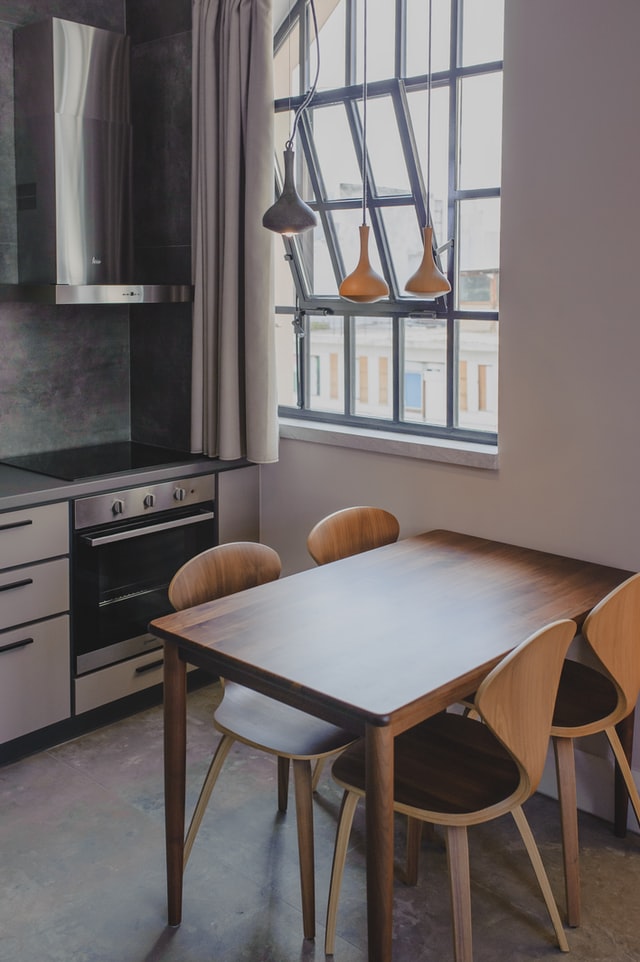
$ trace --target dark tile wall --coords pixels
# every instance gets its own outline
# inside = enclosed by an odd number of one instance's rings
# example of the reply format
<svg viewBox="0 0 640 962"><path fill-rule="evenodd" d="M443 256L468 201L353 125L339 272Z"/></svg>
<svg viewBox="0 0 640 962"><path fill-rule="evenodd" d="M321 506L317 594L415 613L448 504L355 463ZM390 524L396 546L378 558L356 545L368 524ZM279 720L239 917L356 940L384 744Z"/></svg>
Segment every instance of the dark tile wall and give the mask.
<svg viewBox="0 0 640 962"><path fill-rule="evenodd" d="M137 305L128 310L117 306L46 306L0 302L0 458L47 449L129 439L189 449L191 305ZM12 35L14 27L52 15L120 31L128 30L132 36L132 104L134 115L134 233L141 281L190 283L191 3L185 0L83 0L0 0L0 283L17 282L17 264L13 128L13 68Z"/></svg>

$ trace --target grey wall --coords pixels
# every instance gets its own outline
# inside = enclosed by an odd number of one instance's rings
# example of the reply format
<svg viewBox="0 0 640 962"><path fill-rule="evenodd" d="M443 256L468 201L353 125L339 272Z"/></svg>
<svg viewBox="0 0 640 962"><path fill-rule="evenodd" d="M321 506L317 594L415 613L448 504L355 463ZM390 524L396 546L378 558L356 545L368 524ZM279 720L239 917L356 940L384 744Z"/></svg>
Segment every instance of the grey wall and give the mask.
<svg viewBox="0 0 640 962"><path fill-rule="evenodd" d="M189 449L191 305L83 306L45 306L0 302L0 457L70 446L131 439ZM132 34L132 109L134 129L134 237L140 282L190 282L190 116L191 6L188 0L131 0L127 5L109 0L0 0L0 282L17 282L17 265L13 120L13 28L51 15Z"/></svg>

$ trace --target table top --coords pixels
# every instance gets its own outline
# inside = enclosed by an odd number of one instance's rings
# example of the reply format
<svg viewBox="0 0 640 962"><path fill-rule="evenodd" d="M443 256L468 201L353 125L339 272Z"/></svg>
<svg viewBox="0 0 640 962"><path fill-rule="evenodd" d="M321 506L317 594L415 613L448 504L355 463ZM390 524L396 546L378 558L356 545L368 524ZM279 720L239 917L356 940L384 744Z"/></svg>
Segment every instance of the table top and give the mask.
<svg viewBox="0 0 640 962"><path fill-rule="evenodd" d="M439 711L474 688L499 659L540 627L563 617L579 621L603 597L632 572L447 531L433 531L158 619L150 627L155 634L178 645L184 659L358 732L367 724L392 725L397 732L429 713Z"/></svg>

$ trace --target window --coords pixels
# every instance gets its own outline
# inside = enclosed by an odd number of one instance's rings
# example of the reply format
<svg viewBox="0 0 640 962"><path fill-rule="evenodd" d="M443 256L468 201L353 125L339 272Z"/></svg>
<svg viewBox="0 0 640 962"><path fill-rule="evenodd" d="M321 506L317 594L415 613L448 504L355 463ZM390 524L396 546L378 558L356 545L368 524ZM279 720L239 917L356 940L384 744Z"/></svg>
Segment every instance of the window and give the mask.
<svg viewBox="0 0 640 962"><path fill-rule="evenodd" d="M404 284L420 263L426 206L427 158L428 5L426 0L369 0L367 145L369 249L372 265L389 282L389 299L359 306L338 297L339 284L358 260L358 228L362 220L362 0L315 0L320 30L321 62L318 89L309 108L301 114L296 145L296 177L299 193L319 214L316 229L292 238L276 238L276 317L278 348L278 396L281 415L404 433L494 443L497 436L497 405L503 0L433 0L430 206L440 265L452 284L451 294L435 299L417 299L404 293ZM289 135L294 109L300 104L315 69L315 49L308 0L293 0L275 36L277 183L282 183L282 148Z"/></svg>

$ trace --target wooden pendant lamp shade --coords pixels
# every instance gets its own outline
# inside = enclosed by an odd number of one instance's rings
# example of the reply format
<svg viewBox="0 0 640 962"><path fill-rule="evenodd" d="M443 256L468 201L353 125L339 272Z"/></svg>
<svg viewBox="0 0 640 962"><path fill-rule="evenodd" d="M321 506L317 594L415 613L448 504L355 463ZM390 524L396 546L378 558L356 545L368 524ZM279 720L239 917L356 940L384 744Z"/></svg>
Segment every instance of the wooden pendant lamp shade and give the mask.
<svg viewBox="0 0 640 962"><path fill-rule="evenodd" d="M362 177L363 185L362 208L363 223L359 228L360 242L360 254L358 263L354 271L343 280L339 288L339 295L345 299L358 303L371 303L388 296L389 290L387 283L371 266L368 247L369 227L366 222L367 190L367 29L367 0L364 0L364 25L363 36L364 40L363 73L363 136L362 159Z"/></svg>
<svg viewBox="0 0 640 962"><path fill-rule="evenodd" d="M430 225L423 229L424 243L424 250L422 260L418 269L410 278L404 287L407 293L418 295L431 295L435 296L447 293L452 289L448 280L435 263L433 248L433 229Z"/></svg>
<svg viewBox="0 0 640 962"><path fill-rule="evenodd" d="M370 228L365 223L359 227L360 241L360 258L354 271L344 279L340 286L339 291L340 296L354 302L371 303L386 297L389 293L388 286L382 277L373 270L369 259L368 240Z"/></svg>

